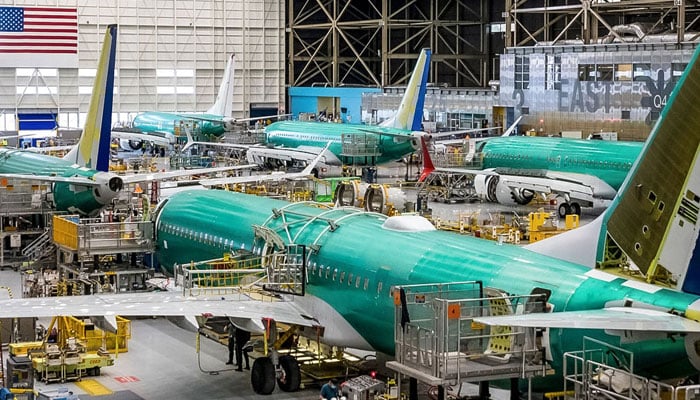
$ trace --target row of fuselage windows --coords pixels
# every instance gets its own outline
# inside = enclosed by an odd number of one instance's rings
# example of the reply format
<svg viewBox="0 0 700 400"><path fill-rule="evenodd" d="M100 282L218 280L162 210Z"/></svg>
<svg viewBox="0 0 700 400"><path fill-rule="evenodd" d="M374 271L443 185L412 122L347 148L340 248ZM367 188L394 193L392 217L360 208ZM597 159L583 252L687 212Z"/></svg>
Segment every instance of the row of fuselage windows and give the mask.
<svg viewBox="0 0 700 400"><path fill-rule="evenodd" d="M570 158L563 159L548 157L546 161L550 164L560 164L563 166L577 166L585 168L606 169L629 170L633 164L629 162L607 161L596 161L584 159ZM535 158L526 154L500 153L490 152L484 154L484 159L510 160L515 161L534 160Z"/></svg>
<svg viewBox="0 0 700 400"><path fill-rule="evenodd" d="M271 139L278 138L276 137L283 138L290 138L300 140L314 141L327 142L329 141L334 142L339 142L339 140L326 136L322 136L310 134L305 134L286 132L275 132L274 134L267 136Z"/></svg>
<svg viewBox="0 0 700 400"><path fill-rule="evenodd" d="M223 250L234 249L234 241L229 239L203 232L167 223L160 223L160 229L165 233L180 237L215 247L219 247ZM245 244L240 247L245 249Z"/></svg>
<svg viewBox="0 0 700 400"><path fill-rule="evenodd" d="M370 284L370 280L367 276L363 278L360 274L355 275L353 272L339 271L338 268L333 268L329 266L318 265L314 262L310 262L309 275L321 279L331 282L336 282L340 285L345 285L366 291L368 290ZM379 281L377 284L376 290L378 294L381 293L383 286L383 282Z"/></svg>

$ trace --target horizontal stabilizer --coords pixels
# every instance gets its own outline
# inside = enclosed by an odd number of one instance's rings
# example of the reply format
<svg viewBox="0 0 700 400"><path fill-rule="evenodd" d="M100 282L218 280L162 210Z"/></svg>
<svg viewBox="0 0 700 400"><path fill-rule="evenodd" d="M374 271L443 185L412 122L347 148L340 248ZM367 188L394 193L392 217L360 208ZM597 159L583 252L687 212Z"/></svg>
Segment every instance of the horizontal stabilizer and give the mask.
<svg viewBox="0 0 700 400"><path fill-rule="evenodd" d="M645 331L689 333L700 333L700 323L677 315L655 310L626 307L613 307L596 310L572 311L545 313L536 313L502 316L480 317L474 319L474 321L488 325L549 328L584 329L592 329L630 331Z"/></svg>

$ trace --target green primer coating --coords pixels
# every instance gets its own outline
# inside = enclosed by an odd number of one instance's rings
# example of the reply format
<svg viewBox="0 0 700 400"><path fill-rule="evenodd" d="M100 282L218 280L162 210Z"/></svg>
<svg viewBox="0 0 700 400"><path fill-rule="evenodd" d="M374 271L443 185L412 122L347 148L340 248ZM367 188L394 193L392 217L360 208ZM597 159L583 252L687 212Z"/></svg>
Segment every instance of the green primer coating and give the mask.
<svg viewBox="0 0 700 400"><path fill-rule="evenodd" d="M320 251L309 256L307 293L321 298L336 310L377 350L390 354L394 352L393 338L394 306L389 287L395 285L476 280L513 294L528 294L536 287L550 289L552 293L550 300L556 312L603 308L607 301L629 299L683 312L698 297L665 289L652 293L622 285L626 280L619 277L609 282L587 277L588 268L538 254L519 247L441 231L408 232L387 230L382 227L385 217L376 214L360 213L339 221L335 230L330 232L328 222L318 219L306 225L309 219L298 214L313 216L324 213L324 209L300 203L289 206L287 202L224 191L187 191L173 195L162 208L157 225L158 257L164 268L171 271L173 264L221 257L225 252L241 248L251 250L254 238L252 225L264 225L277 231L285 241L296 237L295 244L320 244ZM634 352L635 372L653 374L659 377L696 373L687 358L683 339L678 337L622 344L619 337L596 330L572 330L556 329L550 333L553 367L560 371L563 352L581 349L583 335L600 339ZM325 213L324 217L337 220L351 211L339 209ZM273 210L285 207L293 212L269 220ZM354 283L338 282L342 271L353 274ZM331 279L336 268L338 279ZM326 268L330 268L330 275L326 275Z"/></svg>
<svg viewBox="0 0 700 400"><path fill-rule="evenodd" d="M394 128L356 124L342 124L322 122L281 121L273 123L265 129L266 141L269 144L291 148L296 148L304 146L312 146L322 148L330 141L329 150L341 160L343 135L372 135L377 137L379 141L378 151L379 155L375 160L376 164L380 164L398 160L416 150L413 143L415 139L411 136L412 131ZM359 156L354 164L361 164L362 160ZM351 161L345 164L353 164ZM395 136L404 136L404 138Z"/></svg>
<svg viewBox="0 0 700 400"><path fill-rule="evenodd" d="M15 149L0 148L0 173L41 175L67 177L79 177L92 178L98 171L82 167L69 161L59 158L31 152ZM92 189L58 182L53 185L54 202L57 211L77 212L88 215L104 206L97 201Z"/></svg>
<svg viewBox="0 0 700 400"><path fill-rule="evenodd" d="M585 174L598 177L616 190L621 186L630 169L640 153L644 142L625 142L542 137L513 136L515 137L499 137L486 140L482 150L483 158L483 168L506 168L516 170L545 170Z"/></svg>
<svg viewBox="0 0 700 400"><path fill-rule="evenodd" d="M206 136L221 137L225 132L223 121L223 117L219 115L203 113L199 114L191 113L146 112L135 115L132 123L133 127L139 129L144 133L165 132L175 134L174 130L175 126L179 126L180 121L192 120L197 122L201 133ZM207 121L209 120L221 120L221 122Z"/></svg>

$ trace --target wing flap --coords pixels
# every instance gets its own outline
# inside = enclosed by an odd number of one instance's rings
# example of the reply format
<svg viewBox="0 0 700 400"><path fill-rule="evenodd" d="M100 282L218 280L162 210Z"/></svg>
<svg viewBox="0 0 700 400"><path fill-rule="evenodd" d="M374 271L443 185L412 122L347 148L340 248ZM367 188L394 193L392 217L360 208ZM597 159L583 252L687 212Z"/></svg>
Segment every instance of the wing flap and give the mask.
<svg viewBox="0 0 700 400"><path fill-rule="evenodd" d="M546 313L537 313L502 316L478 317L474 321L488 325L549 328L582 329L596 329L607 330L661 332L700 333L700 323L677 315L661 311L627 307L613 307L595 310L573 311Z"/></svg>
<svg viewBox="0 0 700 400"><path fill-rule="evenodd" d="M193 316L202 315L236 317L242 319L259 320L263 318L271 318L281 322L312 327L314 322L306 317L307 313L292 302L280 301L267 301L253 300L244 294L240 293L217 297L188 297L170 292L152 292L150 293L118 294L18 299L0 301L0 318L31 317L76 316L105 317L106 321L117 315L126 317L147 316L180 317L190 318Z"/></svg>
<svg viewBox="0 0 700 400"><path fill-rule="evenodd" d="M122 180L125 184L133 183L148 182L158 180L171 179L181 177L222 172L245 169L251 169L257 166L249 163L248 165L202 168L192 169L174 170L162 172L148 173L128 175L121 176Z"/></svg>

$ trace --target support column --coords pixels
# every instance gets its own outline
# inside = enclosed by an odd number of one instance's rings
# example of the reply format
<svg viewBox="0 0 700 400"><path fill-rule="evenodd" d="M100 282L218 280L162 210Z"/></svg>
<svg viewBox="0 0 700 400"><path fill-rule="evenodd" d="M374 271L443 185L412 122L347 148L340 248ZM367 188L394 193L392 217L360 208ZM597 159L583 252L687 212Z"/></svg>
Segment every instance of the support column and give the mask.
<svg viewBox="0 0 700 400"><path fill-rule="evenodd" d="M489 382L487 381L482 381L480 382L479 383L479 399L482 400L488 400L490 397L489 386Z"/></svg>
<svg viewBox="0 0 700 400"><path fill-rule="evenodd" d="M417 379L413 377L409 377L409 400L418 400L418 398Z"/></svg>
<svg viewBox="0 0 700 400"><path fill-rule="evenodd" d="M519 400L519 379L517 378L510 378L510 400Z"/></svg>

